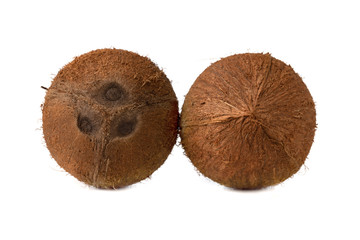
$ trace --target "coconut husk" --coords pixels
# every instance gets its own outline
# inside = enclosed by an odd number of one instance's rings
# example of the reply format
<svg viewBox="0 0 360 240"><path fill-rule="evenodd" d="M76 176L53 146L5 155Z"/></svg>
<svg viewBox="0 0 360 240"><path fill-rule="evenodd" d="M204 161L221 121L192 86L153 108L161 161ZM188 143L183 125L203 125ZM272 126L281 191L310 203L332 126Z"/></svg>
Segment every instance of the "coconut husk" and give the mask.
<svg viewBox="0 0 360 240"><path fill-rule="evenodd" d="M214 63L205 70L196 80L186 96L182 110L180 128L181 142L187 155L199 171L207 177L219 183L229 187L243 189L254 189L270 186L281 182L296 173L303 164L309 152L313 142L316 125L316 115L314 102L309 91L299 75L288 65L268 54L247 53L230 56Z"/></svg>
<svg viewBox="0 0 360 240"><path fill-rule="evenodd" d="M76 58L59 71L47 92L43 108L43 130L46 144L52 156L60 166L79 180L99 188L118 188L138 182L148 177L163 164L173 147L176 141L178 125L178 103L170 82L163 72L149 59L129 51L114 49L102 49L87 53Z"/></svg>

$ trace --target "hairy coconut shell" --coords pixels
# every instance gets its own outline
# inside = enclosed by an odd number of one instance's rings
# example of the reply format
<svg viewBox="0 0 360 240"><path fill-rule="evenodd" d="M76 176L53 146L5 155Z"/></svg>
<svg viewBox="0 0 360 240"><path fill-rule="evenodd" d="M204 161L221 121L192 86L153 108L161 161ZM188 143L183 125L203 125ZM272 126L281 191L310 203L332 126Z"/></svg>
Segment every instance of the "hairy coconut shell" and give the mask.
<svg viewBox="0 0 360 240"><path fill-rule="evenodd" d="M52 156L62 168L81 181L99 188L117 188L135 183L146 178L162 165L171 151L176 141L178 124L178 103L170 82L162 71L149 59L128 51L113 49L104 49L93 51L76 58L59 71L47 92L43 109L43 130L46 144Z"/></svg>
<svg viewBox="0 0 360 240"><path fill-rule="evenodd" d="M198 77L186 96L181 115L181 141L187 155L202 174L215 181L228 187L244 189L256 189L280 183L297 172L304 162L310 150L313 141L316 125L316 117L315 106L311 95L299 75L288 65L274 58L269 54L257 54L250 53L230 56L212 64Z"/></svg>

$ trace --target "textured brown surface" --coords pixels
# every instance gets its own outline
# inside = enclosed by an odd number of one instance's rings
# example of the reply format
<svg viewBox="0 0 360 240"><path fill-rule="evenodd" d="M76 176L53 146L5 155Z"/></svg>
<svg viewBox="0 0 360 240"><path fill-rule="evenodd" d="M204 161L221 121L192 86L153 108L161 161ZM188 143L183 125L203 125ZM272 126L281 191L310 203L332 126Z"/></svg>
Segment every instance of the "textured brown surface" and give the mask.
<svg viewBox="0 0 360 240"><path fill-rule="evenodd" d="M176 141L178 121L178 103L170 82L162 71L147 58L128 51L112 49L103 49L93 51L76 58L59 71L46 95L43 110L43 129L45 141L52 156L62 168L81 181L99 188L116 188L135 183L148 177L163 164Z"/></svg>
<svg viewBox="0 0 360 240"><path fill-rule="evenodd" d="M234 55L223 59L211 65L198 77L186 96L181 115L181 141L187 155L200 172L210 179L229 187L244 189L256 189L280 183L297 172L304 162L310 150L313 141L316 125L316 116L314 103L311 95L299 75L295 73L291 67L267 54L253 54L249 53Z"/></svg>

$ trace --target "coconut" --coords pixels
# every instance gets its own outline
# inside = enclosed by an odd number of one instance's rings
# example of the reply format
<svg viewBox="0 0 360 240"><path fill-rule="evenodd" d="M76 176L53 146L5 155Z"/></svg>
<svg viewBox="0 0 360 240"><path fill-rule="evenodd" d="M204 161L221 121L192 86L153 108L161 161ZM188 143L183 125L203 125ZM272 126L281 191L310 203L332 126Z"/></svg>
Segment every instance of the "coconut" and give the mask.
<svg viewBox="0 0 360 240"><path fill-rule="evenodd" d="M46 144L52 156L61 167L79 180L93 186L100 188L118 188L138 182L148 177L163 164L171 151L176 141L178 125L178 102L169 80L161 70L149 59L129 51L114 49L102 49L89 52L76 58L59 71L47 92L43 108L43 131Z"/></svg>
<svg viewBox="0 0 360 240"><path fill-rule="evenodd" d="M278 184L296 173L304 163L313 142L316 125L316 115L314 102L309 91L299 75L290 66L268 54L247 53L230 56L214 63L201 73L194 83L186 96L182 109L180 127L181 142L187 155L199 171L207 177L219 183L232 188L245 189L256 189Z"/></svg>

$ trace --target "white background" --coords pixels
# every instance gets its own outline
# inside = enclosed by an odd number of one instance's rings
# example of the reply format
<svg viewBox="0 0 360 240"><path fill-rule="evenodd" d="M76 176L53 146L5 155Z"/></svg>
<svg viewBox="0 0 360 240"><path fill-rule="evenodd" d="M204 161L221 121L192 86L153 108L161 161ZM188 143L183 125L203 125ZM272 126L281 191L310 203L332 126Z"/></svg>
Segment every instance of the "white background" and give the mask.
<svg viewBox="0 0 360 240"><path fill-rule="evenodd" d="M359 108L360 18L358 1L206 1L59 1L0 1L0 104L1 110L0 139L0 239L251 239L360 239L359 154L360 119ZM172 82L181 106L188 90L198 75L214 61L232 54L248 52L270 52L273 56L290 64L303 78L317 105L317 130L314 143L305 166L296 175L279 185L258 191L236 191L217 184L199 175L184 154L181 146L175 146L166 163L147 180L129 187L114 191L98 190L80 183L61 169L50 156L42 138L40 105L46 93L40 86L48 87L59 69L75 57L91 50L110 47L130 50L149 57L161 67Z"/></svg>

